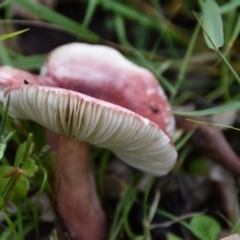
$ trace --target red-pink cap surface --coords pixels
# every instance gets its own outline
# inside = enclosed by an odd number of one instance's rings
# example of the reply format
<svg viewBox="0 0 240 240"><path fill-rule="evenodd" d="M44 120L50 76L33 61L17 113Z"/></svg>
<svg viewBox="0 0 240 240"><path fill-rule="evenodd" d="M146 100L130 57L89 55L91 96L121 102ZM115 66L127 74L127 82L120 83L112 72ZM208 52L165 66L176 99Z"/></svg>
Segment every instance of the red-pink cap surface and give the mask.
<svg viewBox="0 0 240 240"><path fill-rule="evenodd" d="M73 90L100 99L116 104L131 110L149 119L160 127L170 136L172 136L175 128L175 123L172 114L169 112L170 108L167 98L158 82L152 73L146 69L138 66L128 60L116 50L109 47L77 43L72 43L66 45L60 46L50 53L41 71L43 75L49 76L48 81L46 85L50 85Z"/></svg>
<svg viewBox="0 0 240 240"><path fill-rule="evenodd" d="M5 92L7 88L17 85L21 85L26 84L24 83L38 84L38 78L37 76L22 70L18 69L8 66L4 66L0 67L0 98L2 101L4 93ZM24 80L26 80L25 83L24 82Z"/></svg>
<svg viewBox="0 0 240 240"><path fill-rule="evenodd" d="M3 99L4 92L9 88L15 86L29 84L38 85L39 83L43 83L48 81L47 78L49 77L45 76L42 76L36 75L26 71L15 68L8 66L1 66L0 69L0 101L4 100Z"/></svg>
<svg viewBox="0 0 240 240"><path fill-rule="evenodd" d="M131 111L113 104L90 97L73 91L57 88L34 85L23 85L13 87L7 90L4 96L3 106L6 107L8 96L11 95L8 112L11 116L23 119L29 119L35 121L56 133L60 134L101 147L109 149L121 159L130 165L136 168L153 175L160 176L168 173L173 167L176 161L177 153L170 139L157 125L135 113Z"/></svg>

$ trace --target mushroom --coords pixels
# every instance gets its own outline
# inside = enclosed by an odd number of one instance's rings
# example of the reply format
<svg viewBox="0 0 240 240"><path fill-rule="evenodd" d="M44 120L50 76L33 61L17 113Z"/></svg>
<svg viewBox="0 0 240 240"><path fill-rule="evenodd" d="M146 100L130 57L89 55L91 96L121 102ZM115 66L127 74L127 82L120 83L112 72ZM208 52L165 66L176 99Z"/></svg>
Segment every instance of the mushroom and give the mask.
<svg viewBox="0 0 240 240"><path fill-rule="evenodd" d="M38 76L19 69L13 68L9 66L4 66L0 67L0 100L2 101L4 93L5 92L7 88L17 85L30 84L28 83L34 84L38 84ZM46 78L44 77L39 77L42 78ZM44 82L46 81L45 79Z"/></svg>
<svg viewBox="0 0 240 240"><path fill-rule="evenodd" d="M44 85L53 86L77 91L102 100L116 104L131 110L149 119L160 127L167 134L172 138L175 128L174 116L170 112L170 105L159 83L152 73L146 69L138 66L128 60L116 50L106 46L94 45L79 43L71 43L59 47L52 51L48 56L41 70L41 74L48 77Z"/></svg>
<svg viewBox="0 0 240 240"><path fill-rule="evenodd" d="M10 87L5 93L3 104L6 107L8 96L11 95L8 113L13 117L32 120L60 135L59 140L59 150L57 155L56 168L56 184L59 184L59 189L57 197L57 204L58 210L67 225L73 239L82 240L102 240L106 238L106 227L105 218L98 199L92 174L89 161L89 152L90 144L109 149L121 159L130 165L151 175L160 176L167 174L172 168L176 161L177 153L170 139L159 126L150 121L131 111L116 105L72 91L58 88L34 85L22 85ZM63 180L58 179L61 174ZM74 198L74 202L70 201Z"/></svg>

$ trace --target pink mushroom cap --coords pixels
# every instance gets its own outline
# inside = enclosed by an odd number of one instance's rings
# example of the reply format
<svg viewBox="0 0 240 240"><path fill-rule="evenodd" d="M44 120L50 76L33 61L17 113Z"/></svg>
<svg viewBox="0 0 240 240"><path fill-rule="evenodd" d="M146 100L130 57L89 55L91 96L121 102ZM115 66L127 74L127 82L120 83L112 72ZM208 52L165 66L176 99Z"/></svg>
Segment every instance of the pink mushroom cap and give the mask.
<svg viewBox="0 0 240 240"><path fill-rule="evenodd" d="M109 102L116 104L131 110L150 120L159 126L170 136L174 135L175 123L173 115L168 111L171 109L166 96L154 75L147 69L140 67L126 59L124 56L114 49L106 46L84 44L82 43L71 43L59 47L52 51L47 58L45 64L41 70L41 74L49 77L46 85L54 86L72 90Z"/></svg>

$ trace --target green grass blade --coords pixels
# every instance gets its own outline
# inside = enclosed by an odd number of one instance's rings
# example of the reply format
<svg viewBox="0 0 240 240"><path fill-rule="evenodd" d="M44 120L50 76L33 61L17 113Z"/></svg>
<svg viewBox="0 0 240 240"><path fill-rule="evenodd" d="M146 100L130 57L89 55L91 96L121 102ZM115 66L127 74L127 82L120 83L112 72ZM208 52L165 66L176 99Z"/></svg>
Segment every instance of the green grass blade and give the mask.
<svg viewBox="0 0 240 240"><path fill-rule="evenodd" d="M202 239L202 236L200 235L199 234L190 224L185 221L179 221L179 225L180 224L190 231L193 234L201 240L205 240L207 239ZM168 218L172 220L175 220L176 219L176 215L175 217L174 215L163 210L158 209L157 212L157 214L161 215Z"/></svg>
<svg viewBox="0 0 240 240"><path fill-rule="evenodd" d="M121 15L134 21L137 22L142 25L150 28L159 29L161 28L160 22L158 25L158 23L150 19L145 15L132 8L130 8L119 2L111 1L112 0L108 1L104 0L106 1L100 1L100 4L107 10L109 10L117 14Z"/></svg>
<svg viewBox="0 0 240 240"><path fill-rule="evenodd" d="M148 228L148 223L149 225L148 219L149 221L148 216L148 202L147 202L149 197L150 191L151 190L156 179L155 177L152 177L151 180L150 180L148 185L144 194L143 203L143 222L144 236L146 240L150 234L150 232Z"/></svg>
<svg viewBox="0 0 240 240"><path fill-rule="evenodd" d="M215 114L230 110L237 109L239 109L240 107L240 102L232 102L234 103L225 104L225 105L212 108L204 110L194 111L188 111L190 112L182 111L170 111L173 113L177 115L188 116L202 116Z"/></svg>
<svg viewBox="0 0 240 240"><path fill-rule="evenodd" d="M25 30L18 31L11 33L5 34L0 36L0 41L4 40L8 38L10 38L23 33L29 30L30 29L23 29Z"/></svg>
<svg viewBox="0 0 240 240"><path fill-rule="evenodd" d="M8 52L5 47L2 43L1 41L0 43L0 48L1 56L1 60L4 65L8 65L12 66L12 62L10 57L9 56ZM19 31L7 34L1 35L0 37L0 41L16 36L25 32L29 30L28 29L24 29L24 30Z"/></svg>
<svg viewBox="0 0 240 240"><path fill-rule="evenodd" d="M135 201L139 190L137 185L135 185L131 190L131 194L128 199L124 207L123 213L123 217L124 221L123 220L124 228L124 229L128 238L134 240L135 238L134 233L133 233L129 224L129 220L128 216L134 202Z"/></svg>
<svg viewBox="0 0 240 240"><path fill-rule="evenodd" d="M114 19L115 20L116 32L120 43L124 45L129 45L127 39L125 28L125 25L124 20L121 16L117 14Z"/></svg>
<svg viewBox="0 0 240 240"><path fill-rule="evenodd" d="M128 222L125 222L126 218L126 216L128 213L133 202L133 197L135 200L135 197L138 191L137 185L140 179L141 175L141 173L137 172L136 171L132 178L131 183L128 190L125 195L118 204L117 208L115 212L109 236L109 240L113 240L117 239L117 236L123 224L127 228L127 232L128 231L130 230L128 224ZM130 234L131 236L131 232L128 232ZM130 202L129 206L128 203L128 202Z"/></svg>
<svg viewBox="0 0 240 240"><path fill-rule="evenodd" d="M218 48L214 43L211 38L205 30L205 29L202 23L194 11L195 16L202 27L204 31L204 33L207 37L208 39L211 43L213 47L213 48L217 53L221 59L226 65L230 71L239 83L240 83L240 78L236 72L226 59L222 53L220 52Z"/></svg>
<svg viewBox="0 0 240 240"><path fill-rule="evenodd" d="M10 94L7 100L7 103L6 108L4 112L3 118L0 129L0 137L2 137L5 129L8 116L8 112L10 101Z"/></svg>
<svg viewBox="0 0 240 240"><path fill-rule="evenodd" d="M15 239L19 239L19 237L13 222L12 221L5 213L3 216L3 217L7 223L8 225L15 237Z"/></svg>
<svg viewBox="0 0 240 240"><path fill-rule="evenodd" d="M7 51L5 47L2 43L1 41L0 44L0 48L1 56L1 60L3 64L3 65L7 65L12 66L12 62L10 57L9 56Z"/></svg>
<svg viewBox="0 0 240 240"><path fill-rule="evenodd" d="M7 6L11 1L12 0L5 0L4 2L0 3L0 9L1 9Z"/></svg>
<svg viewBox="0 0 240 240"><path fill-rule="evenodd" d="M17 57L12 60L11 59L12 64L14 67L26 70L39 70L39 68L43 65L44 59L45 61L46 55L44 54L41 55L25 56L23 56Z"/></svg>
<svg viewBox="0 0 240 240"><path fill-rule="evenodd" d="M98 182L99 194L102 201L104 201L104 184L105 174L106 168L110 158L110 151L106 150L105 150L101 156L101 159L99 168L97 172L98 176L97 177L98 181L96 182Z"/></svg>
<svg viewBox="0 0 240 240"><path fill-rule="evenodd" d="M232 46L233 43L239 35L240 31L240 16L238 16L238 19L235 25L235 26L231 39L229 44L231 44Z"/></svg>
<svg viewBox="0 0 240 240"><path fill-rule="evenodd" d="M240 1L238 0L234 0L230 1L226 1L228 2L224 4L220 7L220 13L223 14L227 13L236 9L240 6Z"/></svg>
<svg viewBox="0 0 240 240"><path fill-rule="evenodd" d="M22 206L21 202L18 198L17 203L18 210L17 213L17 218L16 220L18 233L20 238L18 239L20 240L24 240L23 235L23 219L22 210L21 206Z"/></svg>
<svg viewBox="0 0 240 240"><path fill-rule="evenodd" d="M233 227L231 231L231 234L234 234L240 232L240 220L237 221L237 222Z"/></svg>
<svg viewBox="0 0 240 240"><path fill-rule="evenodd" d="M96 8L98 4L98 1L96 0L88 0L88 4L85 16L84 15L84 19L82 25L83 27L87 27L89 24L94 15Z"/></svg>
<svg viewBox="0 0 240 240"><path fill-rule="evenodd" d="M11 229L10 228L6 228L3 232L1 232L0 240L6 240L11 239L10 236L12 233Z"/></svg>
<svg viewBox="0 0 240 240"><path fill-rule="evenodd" d="M89 30L76 22L44 6L28 0L19 0L16 2L24 8L46 20L52 23L56 24L69 31L70 32L74 33L75 35L88 40L88 41L97 42L100 38L94 33Z"/></svg>
<svg viewBox="0 0 240 240"><path fill-rule="evenodd" d="M153 18L151 18L133 8L127 6L123 4L119 1L120 2L109 0L99 0L99 4L103 6L103 8L114 13L114 14L118 14L122 16L127 19L129 19L143 26L161 33L165 31L165 35L169 34L172 38L176 39L176 40L186 44L188 39L187 39L186 35L177 28L172 27L172 26L162 19L162 21L157 20Z"/></svg>
<svg viewBox="0 0 240 240"><path fill-rule="evenodd" d="M191 55L193 52L195 44L197 40L197 38L199 34L200 29L200 25L198 24L194 31L188 47L187 51L183 60L182 66L181 66L179 74L174 88L175 91L173 91L170 98L170 102L172 103L184 79L184 78L188 65Z"/></svg>

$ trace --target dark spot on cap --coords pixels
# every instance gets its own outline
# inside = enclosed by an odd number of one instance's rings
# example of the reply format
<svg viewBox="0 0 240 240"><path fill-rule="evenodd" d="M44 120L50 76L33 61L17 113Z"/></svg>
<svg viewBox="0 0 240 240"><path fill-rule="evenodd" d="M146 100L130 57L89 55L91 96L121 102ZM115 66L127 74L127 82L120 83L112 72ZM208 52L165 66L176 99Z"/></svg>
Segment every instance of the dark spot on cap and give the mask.
<svg viewBox="0 0 240 240"><path fill-rule="evenodd" d="M159 111L159 110L158 106L154 105L149 105L149 107L154 113L158 113Z"/></svg>
<svg viewBox="0 0 240 240"><path fill-rule="evenodd" d="M28 81L24 79L24 84L29 84L29 82Z"/></svg>

